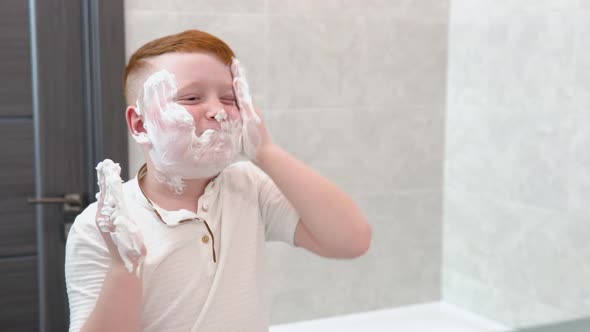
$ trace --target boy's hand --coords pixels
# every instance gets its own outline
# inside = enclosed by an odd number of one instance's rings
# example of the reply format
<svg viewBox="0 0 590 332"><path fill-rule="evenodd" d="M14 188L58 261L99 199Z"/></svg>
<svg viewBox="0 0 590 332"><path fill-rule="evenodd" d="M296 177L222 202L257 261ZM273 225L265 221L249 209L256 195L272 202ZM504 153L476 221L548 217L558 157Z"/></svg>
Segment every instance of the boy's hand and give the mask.
<svg viewBox="0 0 590 332"><path fill-rule="evenodd" d="M254 106L252 100L249 90L249 86L246 80L245 73L238 60L234 58L230 67L233 79L233 85L236 96L242 122L242 129L241 142L242 152L248 160L256 161L261 150L272 143L265 126L260 113Z"/></svg>
<svg viewBox="0 0 590 332"><path fill-rule="evenodd" d="M129 219L123 196L122 187L122 181L120 177L120 165L113 163L111 160L107 159L97 165L98 182L100 191L97 195L98 203L96 217L96 224L99 229L113 260L113 263L126 268L129 273L134 273L139 277L147 251L144 244L142 235L137 225L133 220Z"/></svg>

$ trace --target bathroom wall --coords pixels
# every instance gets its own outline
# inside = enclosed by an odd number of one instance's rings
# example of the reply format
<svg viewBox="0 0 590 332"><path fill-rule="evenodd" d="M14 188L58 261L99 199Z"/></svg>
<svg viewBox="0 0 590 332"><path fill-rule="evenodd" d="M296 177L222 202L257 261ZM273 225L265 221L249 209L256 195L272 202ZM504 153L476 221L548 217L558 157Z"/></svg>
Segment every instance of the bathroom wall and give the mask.
<svg viewBox="0 0 590 332"><path fill-rule="evenodd" d="M444 212L443 299L511 326L527 326L590 314L590 235L588 198L590 194L590 110L590 2L573 0L531 1L454 0L451 4L449 28L448 100L446 128Z"/></svg>
<svg viewBox="0 0 590 332"><path fill-rule="evenodd" d="M356 199L367 214L373 230L372 247L366 255L356 260L329 260L277 243L268 244L272 323L280 323L436 300L440 298L443 162L448 9L448 0L336 0L326 1L296 0L198 1L190 0L162 1L128 0L125 11L127 56L144 43L157 37L193 28L206 30L222 38L232 46L248 71L252 92L275 142L339 185ZM130 152L131 173L139 167L142 155L131 141Z"/></svg>

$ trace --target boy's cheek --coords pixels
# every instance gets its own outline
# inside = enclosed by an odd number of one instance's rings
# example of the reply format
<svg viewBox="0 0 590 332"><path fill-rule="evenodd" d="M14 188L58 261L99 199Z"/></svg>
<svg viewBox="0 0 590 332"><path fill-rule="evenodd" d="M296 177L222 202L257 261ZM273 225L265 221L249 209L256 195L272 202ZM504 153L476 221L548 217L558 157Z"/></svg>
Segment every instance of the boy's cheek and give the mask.
<svg viewBox="0 0 590 332"><path fill-rule="evenodd" d="M237 107L227 107L225 109L228 115L229 120L237 120L241 119L240 112Z"/></svg>

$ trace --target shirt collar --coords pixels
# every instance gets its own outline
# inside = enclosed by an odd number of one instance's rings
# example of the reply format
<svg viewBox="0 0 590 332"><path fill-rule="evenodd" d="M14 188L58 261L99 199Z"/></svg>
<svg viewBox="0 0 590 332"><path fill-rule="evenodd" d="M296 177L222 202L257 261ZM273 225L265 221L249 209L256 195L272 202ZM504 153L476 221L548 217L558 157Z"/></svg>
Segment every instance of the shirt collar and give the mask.
<svg viewBox="0 0 590 332"><path fill-rule="evenodd" d="M136 178L137 186L142 196L144 205L152 210L158 219L167 226L175 226L183 223L200 219L195 213L184 209L173 211L166 210L160 207L148 197L141 186L140 181L147 173L147 165L145 162L138 172ZM209 195L210 191L220 187L214 183L219 182L218 178L221 173L219 173L209 181L205 188L205 195Z"/></svg>

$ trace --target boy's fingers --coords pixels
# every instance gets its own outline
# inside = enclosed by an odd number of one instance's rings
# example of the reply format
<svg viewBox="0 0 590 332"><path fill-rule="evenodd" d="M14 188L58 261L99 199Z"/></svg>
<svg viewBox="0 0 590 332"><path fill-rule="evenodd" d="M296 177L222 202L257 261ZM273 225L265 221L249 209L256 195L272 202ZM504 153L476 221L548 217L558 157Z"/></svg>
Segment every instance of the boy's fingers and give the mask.
<svg viewBox="0 0 590 332"><path fill-rule="evenodd" d="M239 70L239 62L238 60L234 58L230 67L230 68L232 75L233 78L237 77L240 75Z"/></svg>
<svg viewBox="0 0 590 332"><path fill-rule="evenodd" d="M105 177L101 177L99 181L99 194L97 207L98 215L102 216L102 209L104 205L104 201L106 196L106 182Z"/></svg>
<svg viewBox="0 0 590 332"><path fill-rule="evenodd" d="M240 111L243 111L244 107L243 97L243 93L241 88L240 85L240 81L238 77L234 77L233 83L234 89L236 95L236 99L238 104L238 107Z"/></svg>
<svg viewBox="0 0 590 332"><path fill-rule="evenodd" d="M102 176L99 182L99 188L100 188L98 201L97 206L96 223L99 228L102 232L114 232L115 227L111 220L110 221L110 216L104 215L102 211L103 210L105 195L106 197L106 179Z"/></svg>

